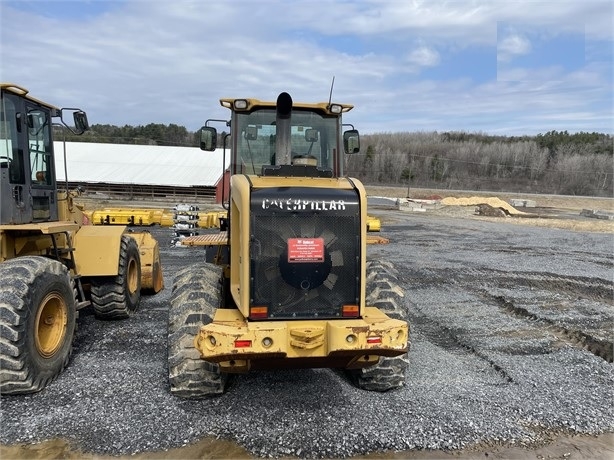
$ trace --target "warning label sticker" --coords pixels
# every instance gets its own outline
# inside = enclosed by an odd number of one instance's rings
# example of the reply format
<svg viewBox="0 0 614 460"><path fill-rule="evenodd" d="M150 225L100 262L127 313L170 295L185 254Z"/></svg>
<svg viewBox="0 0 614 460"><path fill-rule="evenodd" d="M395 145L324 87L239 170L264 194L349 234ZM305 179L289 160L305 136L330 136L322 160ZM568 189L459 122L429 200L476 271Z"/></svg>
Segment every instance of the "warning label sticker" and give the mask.
<svg viewBox="0 0 614 460"><path fill-rule="evenodd" d="M324 238L290 238L288 241L288 262L293 263L320 262L324 261Z"/></svg>

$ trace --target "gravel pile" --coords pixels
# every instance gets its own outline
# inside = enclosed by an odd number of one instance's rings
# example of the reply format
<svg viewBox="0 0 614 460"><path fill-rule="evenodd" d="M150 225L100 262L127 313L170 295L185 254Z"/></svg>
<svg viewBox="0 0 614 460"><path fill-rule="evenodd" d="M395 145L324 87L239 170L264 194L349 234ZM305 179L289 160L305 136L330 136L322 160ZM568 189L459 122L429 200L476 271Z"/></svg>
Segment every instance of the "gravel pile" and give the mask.
<svg viewBox="0 0 614 460"><path fill-rule="evenodd" d="M81 314L73 359L67 370L41 394L2 398L0 440L2 444L33 443L61 437L87 453L122 455L180 447L210 435L234 440L256 456L344 457L377 451L419 449L455 449L483 445L533 445L556 433L596 434L614 431L614 365L551 329L559 323L568 331L612 331L614 317L611 298L590 294L579 281L594 279L601 285L610 286L614 264L610 235L596 235L409 214L384 227L391 244L370 247L370 256L395 261L410 295L412 342L407 386L397 391L381 394L354 389L341 372L325 369L258 372L235 377L228 392L220 397L193 402L169 395L166 359L166 320L172 273L202 256L197 249L170 248L169 229L153 229L161 244L166 290L159 295L145 298L139 312L128 321L99 322L87 308ZM533 289L539 301L531 302ZM561 279L568 289L561 293Z"/></svg>

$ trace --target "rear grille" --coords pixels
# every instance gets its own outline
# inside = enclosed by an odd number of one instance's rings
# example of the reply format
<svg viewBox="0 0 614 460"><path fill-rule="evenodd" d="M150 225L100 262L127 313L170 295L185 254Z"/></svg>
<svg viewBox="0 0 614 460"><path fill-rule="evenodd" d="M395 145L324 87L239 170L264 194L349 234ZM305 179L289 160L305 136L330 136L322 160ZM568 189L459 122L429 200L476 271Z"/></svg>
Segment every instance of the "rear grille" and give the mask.
<svg viewBox="0 0 614 460"><path fill-rule="evenodd" d="M359 300L360 210L357 193L351 190L317 189L298 187L256 190L252 192L251 209L250 268L251 272L250 301L251 306L268 306L268 318L278 319L321 318L340 318L342 306L348 304L357 305Z"/></svg>

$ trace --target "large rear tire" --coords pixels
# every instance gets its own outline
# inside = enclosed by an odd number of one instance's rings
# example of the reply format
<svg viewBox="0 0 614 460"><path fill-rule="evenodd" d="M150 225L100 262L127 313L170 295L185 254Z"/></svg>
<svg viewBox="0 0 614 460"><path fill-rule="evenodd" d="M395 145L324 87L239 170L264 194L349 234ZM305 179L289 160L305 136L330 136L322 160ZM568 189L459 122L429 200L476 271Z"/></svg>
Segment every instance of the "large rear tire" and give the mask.
<svg viewBox="0 0 614 460"><path fill-rule="evenodd" d="M367 296L366 303L370 306L375 306L391 318L408 321L407 302L403 289L399 286L397 272L392 263L383 261L368 261L367 266L367 277L366 288ZM409 364L408 353L393 357L381 357L376 365L362 369L348 370L349 377L357 387L365 390L383 392L402 387L405 383L407 371Z"/></svg>
<svg viewBox="0 0 614 460"><path fill-rule="evenodd" d="M0 394L22 394L40 391L60 373L67 366L71 354L77 318L75 285L66 267L57 261L37 256L26 256L13 259L0 264L0 364Z"/></svg>
<svg viewBox="0 0 614 460"><path fill-rule="evenodd" d="M199 398L223 393L228 378L228 374L220 373L219 366L201 359L200 353L194 346L194 339L202 326L212 322L216 309L221 307L222 267L207 262L183 269L176 274L172 290L168 324L168 357L170 392L174 395L185 398Z"/></svg>
<svg viewBox="0 0 614 460"><path fill-rule="evenodd" d="M141 270L139 250L136 241L128 235L123 235L121 239L118 269L118 275L109 277L95 277L91 279L91 295L92 305L96 316L101 319L124 319L130 317L138 308L140 302L141 280Z"/></svg>

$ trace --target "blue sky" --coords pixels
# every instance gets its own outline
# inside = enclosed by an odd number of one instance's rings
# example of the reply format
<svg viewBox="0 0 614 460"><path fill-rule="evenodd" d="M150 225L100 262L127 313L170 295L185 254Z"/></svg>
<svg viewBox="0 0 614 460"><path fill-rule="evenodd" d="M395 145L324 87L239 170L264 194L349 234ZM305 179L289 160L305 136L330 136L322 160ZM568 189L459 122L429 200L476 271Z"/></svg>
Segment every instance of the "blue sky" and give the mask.
<svg viewBox="0 0 614 460"><path fill-rule="evenodd" d="M280 91L288 91L296 101L317 102L328 99L331 81L335 77L333 100L356 105L344 119L365 133L409 131L462 131L509 135L535 134L552 130L614 132L613 83L614 7L612 1L433 1L387 0L354 1L286 0L232 1L164 0L14 1L0 0L0 80L26 86L34 96L60 106L83 107L92 124L141 125L152 123L176 123L195 131L207 118L227 118L229 113L218 105L220 97L253 97L274 101Z"/></svg>

